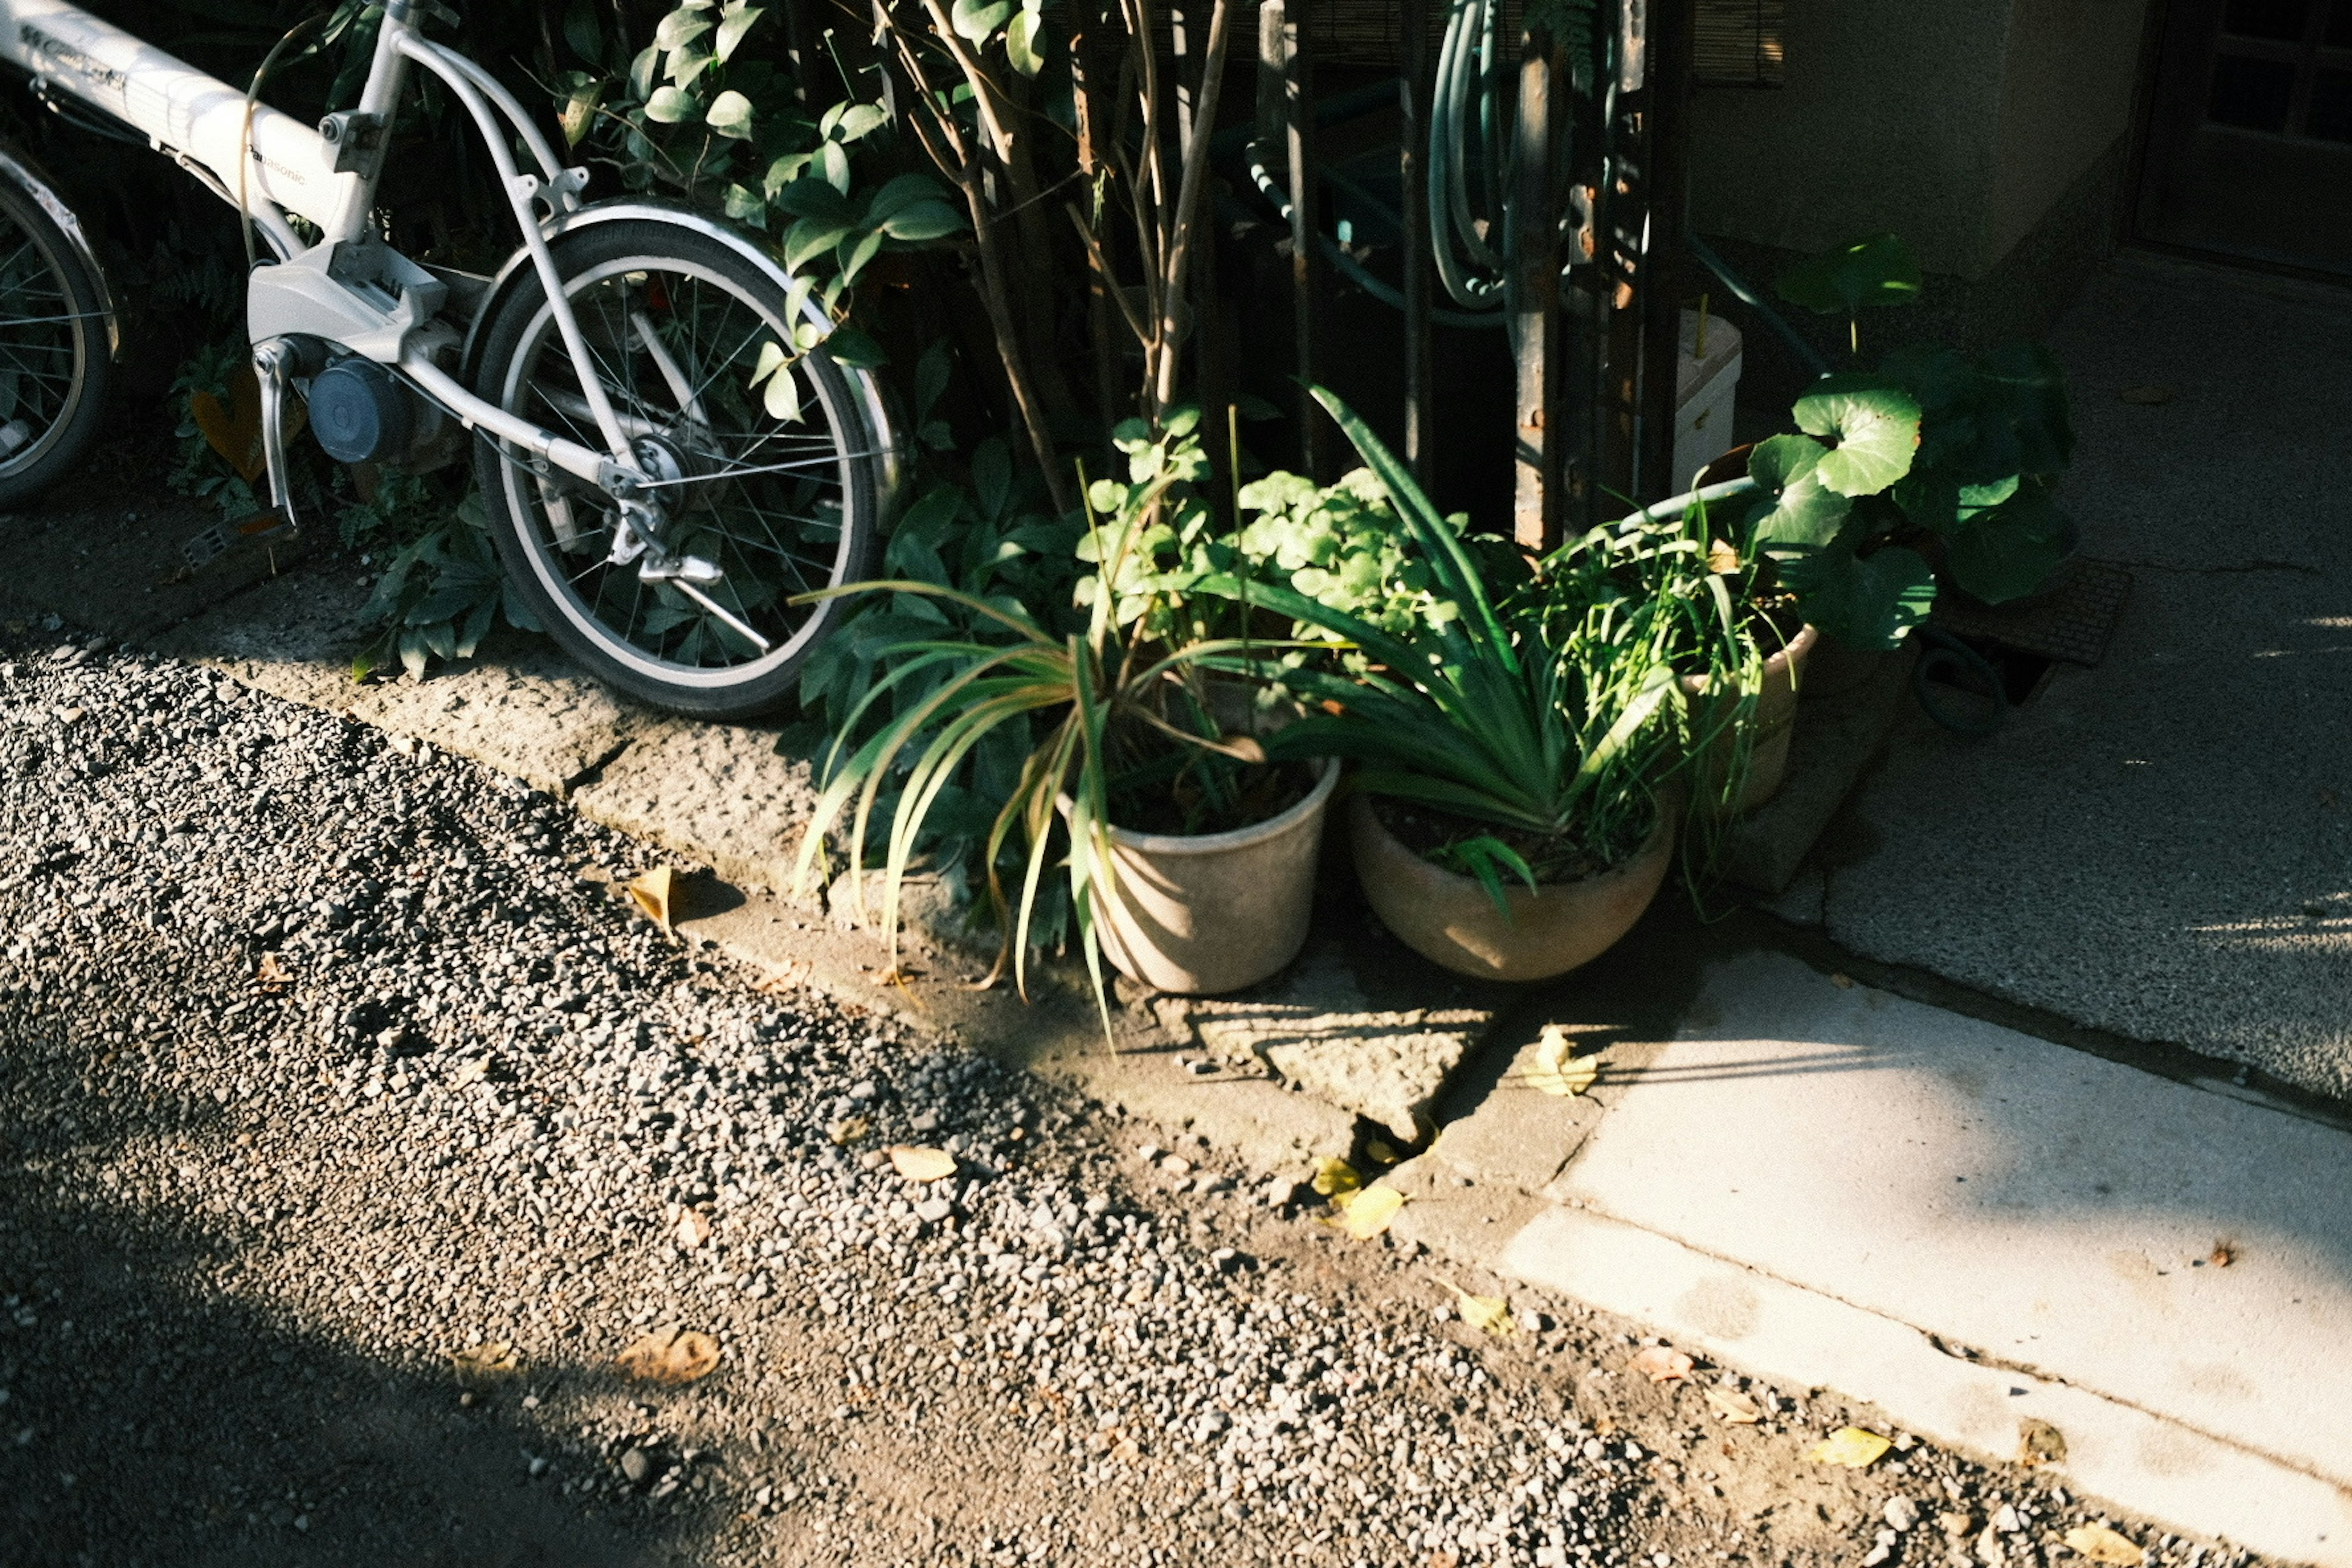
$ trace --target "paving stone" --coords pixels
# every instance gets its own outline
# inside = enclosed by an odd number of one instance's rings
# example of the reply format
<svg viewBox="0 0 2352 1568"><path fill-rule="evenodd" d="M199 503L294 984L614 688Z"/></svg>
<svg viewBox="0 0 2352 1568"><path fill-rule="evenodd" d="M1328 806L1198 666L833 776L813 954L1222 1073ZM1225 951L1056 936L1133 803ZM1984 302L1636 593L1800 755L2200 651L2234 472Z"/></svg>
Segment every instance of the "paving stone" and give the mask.
<svg viewBox="0 0 2352 1568"><path fill-rule="evenodd" d="M815 801L807 762L777 752L775 727L661 720L638 731L628 746L577 793L573 803L583 816L709 867L728 880L782 893L789 889L801 829Z"/></svg>
<svg viewBox="0 0 2352 1568"><path fill-rule="evenodd" d="M1396 949L1363 952L1328 937L1317 939L1301 963L1264 986L1229 997L1158 997L1152 1012L1169 1034L1225 1063L1260 1064L1278 1079L1325 1103L1379 1123L1399 1140L1418 1143L1429 1130L1431 1110L1446 1083L1496 1016L1493 998L1426 965L1395 965ZM1404 996L1436 999L1435 1005L1398 1006ZM1403 984L1398 984L1400 968L1411 971Z"/></svg>

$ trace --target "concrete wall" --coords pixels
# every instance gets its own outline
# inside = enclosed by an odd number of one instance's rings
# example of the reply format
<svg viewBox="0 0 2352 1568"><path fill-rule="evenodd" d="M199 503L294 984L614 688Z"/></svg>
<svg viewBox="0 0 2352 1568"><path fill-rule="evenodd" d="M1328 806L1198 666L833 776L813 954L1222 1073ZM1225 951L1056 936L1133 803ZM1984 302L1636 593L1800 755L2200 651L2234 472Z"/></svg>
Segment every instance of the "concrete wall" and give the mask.
<svg viewBox="0 0 2352 1568"><path fill-rule="evenodd" d="M1928 271L1975 280L1992 269L2127 132L2146 0L1805 0L1788 8L1786 85L1780 89L1699 89L1693 115L1693 223L1698 232L1790 251L1816 251L1869 231L1894 230L1910 243Z"/></svg>
<svg viewBox="0 0 2352 1568"><path fill-rule="evenodd" d="M1971 278L1997 265L2085 172L2128 133L2148 0L2012 0L1982 232Z"/></svg>

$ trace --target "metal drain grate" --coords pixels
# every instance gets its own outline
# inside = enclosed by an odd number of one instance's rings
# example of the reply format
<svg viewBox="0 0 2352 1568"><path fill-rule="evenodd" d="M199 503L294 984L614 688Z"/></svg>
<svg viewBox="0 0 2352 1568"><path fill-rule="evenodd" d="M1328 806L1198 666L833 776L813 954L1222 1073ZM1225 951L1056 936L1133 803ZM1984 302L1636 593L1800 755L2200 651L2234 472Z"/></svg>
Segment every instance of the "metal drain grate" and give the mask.
<svg viewBox="0 0 2352 1568"><path fill-rule="evenodd" d="M2102 661L2133 582L2129 570L2105 563L2077 557L2060 567L2055 584L2028 602L1998 606L1958 603L1955 595L1939 595L1932 617L1932 624L1957 636L1990 641L2018 651L2094 668Z"/></svg>

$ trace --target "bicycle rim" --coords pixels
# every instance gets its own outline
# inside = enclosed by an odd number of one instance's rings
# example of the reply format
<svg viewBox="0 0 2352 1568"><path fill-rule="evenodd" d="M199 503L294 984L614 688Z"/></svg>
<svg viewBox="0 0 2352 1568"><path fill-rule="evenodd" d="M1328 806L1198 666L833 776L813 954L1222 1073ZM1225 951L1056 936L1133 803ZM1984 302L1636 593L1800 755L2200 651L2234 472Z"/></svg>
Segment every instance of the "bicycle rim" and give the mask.
<svg viewBox="0 0 2352 1568"><path fill-rule="evenodd" d="M604 492L559 473L541 476L508 448L501 479L532 570L560 611L614 661L670 688L716 689L746 683L794 658L822 627L821 607L789 604L793 596L839 583L853 559L854 464L863 459L864 426L841 380L805 357L760 374L792 342L781 315L743 283L694 259L632 255L592 264L565 283L601 384L669 516L663 544L718 567L718 579L697 584L708 605L675 583L645 580L638 563L613 560L617 513ZM501 405L594 449L604 446L547 303L542 300L500 376Z"/></svg>
<svg viewBox="0 0 2352 1568"><path fill-rule="evenodd" d="M90 318L80 310L45 239L0 205L0 479L31 468L65 437L85 374L84 358L90 351Z"/></svg>

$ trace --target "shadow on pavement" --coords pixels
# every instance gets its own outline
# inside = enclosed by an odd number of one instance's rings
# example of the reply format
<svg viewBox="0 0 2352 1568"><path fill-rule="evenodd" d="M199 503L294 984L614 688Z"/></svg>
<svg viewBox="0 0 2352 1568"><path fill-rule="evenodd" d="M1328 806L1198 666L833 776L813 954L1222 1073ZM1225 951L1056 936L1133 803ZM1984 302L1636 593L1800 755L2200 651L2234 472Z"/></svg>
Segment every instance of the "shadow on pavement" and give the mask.
<svg viewBox="0 0 2352 1568"><path fill-rule="evenodd" d="M466 1408L451 1369L394 1365L357 1352L331 1331L286 1319L249 1278L272 1267L267 1228L285 1217L173 1212L124 1202L100 1168L140 1145L170 1151L184 1164L219 1157L226 1142L208 1103L130 1105L95 1096L45 1095L60 1110L44 1125L12 1115L0 1134L0 1562L70 1568L200 1568L276 1564L622 1565L679 1561L684 1522L604 1518L557 1488L562 1469L532 1479L530 1457L554 1449L556 1437L522 1406L523 1384L504 1384ZM39 1044L20 1042L19 1072Z"/></svg>

